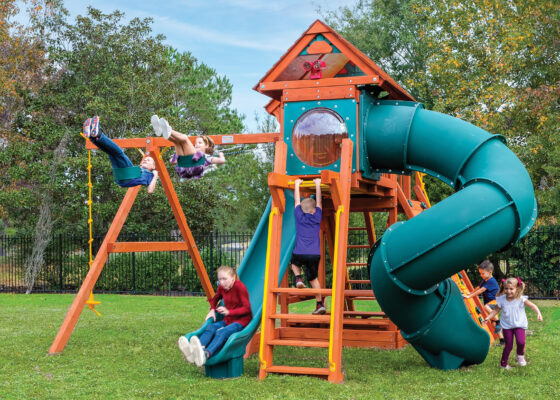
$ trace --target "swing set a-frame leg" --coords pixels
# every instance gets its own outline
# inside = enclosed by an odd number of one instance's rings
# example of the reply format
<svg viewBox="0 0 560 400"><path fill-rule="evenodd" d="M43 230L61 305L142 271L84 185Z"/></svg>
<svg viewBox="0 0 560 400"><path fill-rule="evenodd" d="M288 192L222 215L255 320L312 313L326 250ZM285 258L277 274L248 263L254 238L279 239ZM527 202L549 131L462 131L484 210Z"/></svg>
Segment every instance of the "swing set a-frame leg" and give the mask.
<svg viewBox="0 0 560 400"><path fill-rule="evenodd" d="M88 273L81 286L79 291L72 304L49 350L49 354L53 355L62 351L65 347L81 314L86 302L96 283L108 257L108 244L116 241L124 223L140 189L141 185L129 188L110 227L96 256Z"/></svg>

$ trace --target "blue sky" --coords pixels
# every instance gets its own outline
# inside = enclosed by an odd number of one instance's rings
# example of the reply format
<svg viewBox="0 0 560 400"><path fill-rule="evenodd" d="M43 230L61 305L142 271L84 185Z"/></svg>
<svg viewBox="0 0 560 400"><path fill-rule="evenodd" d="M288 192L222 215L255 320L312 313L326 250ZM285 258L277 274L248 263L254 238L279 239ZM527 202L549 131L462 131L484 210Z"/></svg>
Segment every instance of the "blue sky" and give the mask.
<svg viewBox="0 0 560 400"><path fill-rule="evenodd" d="M215 69L218 74L226 76L233 85L232 107L246 116L245 123L247 132L256 132L255 111L264 116L264 108L269 98L252 90L253 87L285 52L316 19L323 19L326 10L335 10L342 6L351 6L358 0L332 0L312 1L290 0L277 1L271 0L164 0L157 1L139 0L97 0L93 1L73 0L66 0L65 5L73 20L77 14L85 14L88 3L108 14L115 9L125 12L126 19L151 17L154 21L152 27L154 33L160 33L166 36L166 43L182 51L188 51L200 61Z"/></svg>

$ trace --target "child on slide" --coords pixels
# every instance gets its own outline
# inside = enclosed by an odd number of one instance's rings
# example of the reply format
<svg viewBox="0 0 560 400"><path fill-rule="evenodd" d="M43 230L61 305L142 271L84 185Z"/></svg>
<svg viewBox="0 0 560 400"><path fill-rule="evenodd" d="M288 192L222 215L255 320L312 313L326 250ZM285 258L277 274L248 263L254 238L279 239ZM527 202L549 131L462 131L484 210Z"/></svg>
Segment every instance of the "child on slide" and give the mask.
<svg viewBox="0 0 560 400"><path fill-rule="evenodd" d="M205 320L212 318L214 322L209 324L200 336L192 336L189 341L185 336L181 336L177 343L186 360L199 366L205 365L206 361L220 350L232 334L241 330L248 325L252 318L252 311L247 288L239 279L234 269L228 266L220 266L217 271L219 285L216 294L210 301L210 309ZM216 322L216 312L224 316L223 320ZM223 299L223 305L218 307L219 301Z"/></svg>
<svg viewBox="0 0 560 400"><path fill-rule="evenodd" d="M214 143L210 137L203 135L196 138L194 146L191 142L188 136L172 129L169 124L164 118L160 118L156 115L151 116L151 123L155 133L158 136L162 136L175 144L175 154L170 162L177 164L176 171L179 177L186 179L200 179L212 165L224 164L226 161L223 153L221 151L218 157L213 156L214 150Z"/></svg>
<svg viewBox="0 0 560 400"><path fill-rule="evenodd" d="M104 134L99 124L99 116L94 116L85 120L83 127L83 135L93 143L101 150L107 154L111 163L114 172L119 169L134 167L130 160L119 146ZM141 161L138 173L132 174L130 179L118 179L115 174L115 182L121 187L132 187L140 185L148 186L147 193L153 193L158 179L158 172L155 168L155 160L151 157L147 156Z"/></svg>

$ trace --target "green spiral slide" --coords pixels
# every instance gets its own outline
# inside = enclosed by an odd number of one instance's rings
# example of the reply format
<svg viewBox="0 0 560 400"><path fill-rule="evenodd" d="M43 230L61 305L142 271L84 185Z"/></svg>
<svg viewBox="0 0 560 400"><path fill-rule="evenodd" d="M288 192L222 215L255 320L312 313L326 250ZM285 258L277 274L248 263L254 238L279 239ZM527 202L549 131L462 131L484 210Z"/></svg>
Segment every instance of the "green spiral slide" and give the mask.
<svg viewBox="0 0 560 400"><path fill-rule="evenodd" d="M461 366L483 362L489 350L490 338L470 317L458 288L449 277L470 265L478 262L489 254L512 245L529 231L535 221L537 210L532 183L528 173L518 158L506 147L504 137L491 134L465 121L435 112L424 110L421 104L412 102L383 101L364 96L361 101L362 135L361 156L372 172L408 173L418 171L432 175L453 187L456 193L408 221L392 225L370 251L370 276L373 290L382 309L401 330L403 336L431 366L442 369L454 369Z"/></svg>

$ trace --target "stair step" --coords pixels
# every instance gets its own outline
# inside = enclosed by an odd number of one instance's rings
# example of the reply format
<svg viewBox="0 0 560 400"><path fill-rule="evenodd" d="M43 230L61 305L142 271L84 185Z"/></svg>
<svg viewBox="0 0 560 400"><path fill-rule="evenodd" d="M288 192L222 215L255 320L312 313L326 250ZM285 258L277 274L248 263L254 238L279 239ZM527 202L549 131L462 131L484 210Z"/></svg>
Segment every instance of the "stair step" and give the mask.
<svg viewBox="0 0 560 400"><path fill-rule="evenodd" d="M266 373L275 373L296 374L309 375L328 376L330 372L328 368L322 368L302 367L286 366L274 365L266 368Z"/></svg>
<svg viewBox="0 0 560 400"><path fill-rule="evenodd" d="M309 340L284 339L271 339L267 344L275 346L285 346L304 347L329 348L329 341Z"/></svg>
<svg viewBox="0 0 560 400"><path fill-rule="evenodd" d="M368 249L372 246L366 245L347 245L347 248L351 249L355 248L359 248Z"/></svg>
<svg viewBox="0 0 560 400"><path fill-rule="evenodd" d="M270 318L276 319L280 319L289 320L296 322L303 322L324 323L330 323L330 315L297 314L287 313L289 314L276 313L270 315Z"/></svg>
<svg viewBox="0 0 560 400"><path fill-rule="evenodd" d="M344 318L343 321L345 328L350 325L353 326L387 326L391 324L391 321L388 319L376 319L364 318L366 319L360 318Z"/></svg>
<svg viewBox="0 0 560 400"><path fill-rule="evenodd" d="M282 288L274 288L271 292L305 296L312 296L316 294L320 294L324 296L330 296L332 293L332 289L312 289ZM358 297L370 299L374 299L375 297L371 289L346 289L343 294L347 297ZM370 283L368 280L363 283Z"/></svg>
<svg viewBox="0 0 560 400"><path fill-rule="evenodd" d="M356 262L358 263L346 263L347 267L356 266L365 266L368 264L366 263L362 263Z"/></svg>
<svg viewBox="0 0 560 400"><path fill-rule="evenodd" d="M361 290L357 289L348 289L344 291L345 297L350 297L355 298L357 297L369 299L375 299L374 292L370 289Z"/></svg>
<svg viewBox="0 0 560 400"><path fill-rule="evenodd" d="M330 315L294 314L284 314L278 313L270 315L270 318L277 319L289 320L290 322L309 323L325 323L330 324ZM388 319L374 319L352 318L343 318L343 324L356 326L356 325L363 326L387 326L392 322Z"/></svg>
<svg viewBox="0 0 560 400"><path fill-rule="evenodd" d="M314 295L319 294L327 296L327 295L331 295L332 291L331 289L320 289L304 288L300 289L296 288L275 288L271 290L274 293L281 293L297 295L306 296L310 296Z"/></svg>
<svg viewBox="0 0 560 400"><path fill-rule="evenodd" d="M350 284L369 284L372 282L369 280L348 280L347 282Z"/></svg>
<svg viewBox="0 0 560 400"><path fill-rule="evenodd" d="M385 317L386 315L385 313L381 311L377 312L355 311L344 311L344 316L368 318L369 317Z"/></svg>

